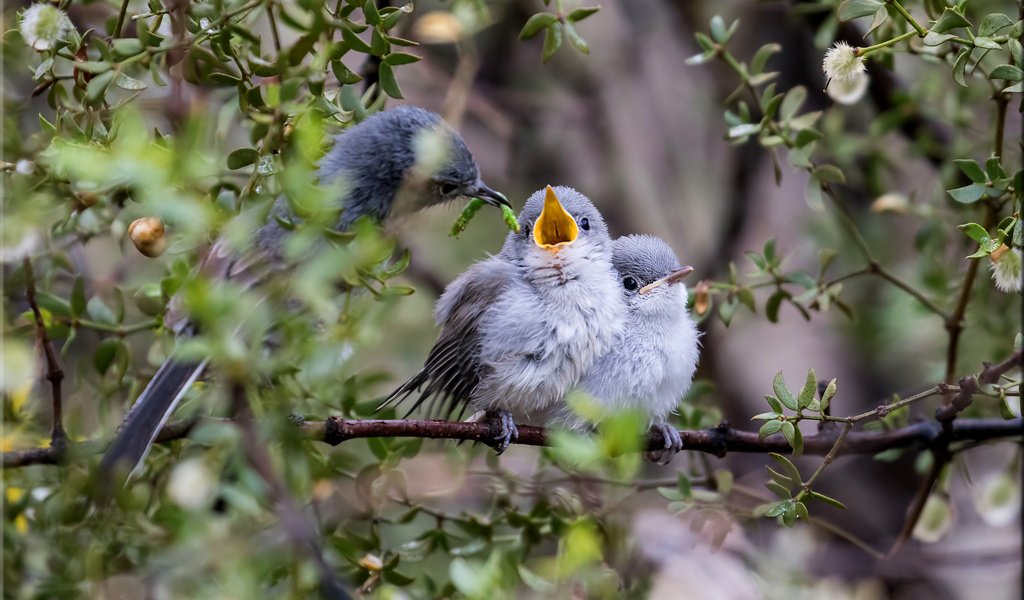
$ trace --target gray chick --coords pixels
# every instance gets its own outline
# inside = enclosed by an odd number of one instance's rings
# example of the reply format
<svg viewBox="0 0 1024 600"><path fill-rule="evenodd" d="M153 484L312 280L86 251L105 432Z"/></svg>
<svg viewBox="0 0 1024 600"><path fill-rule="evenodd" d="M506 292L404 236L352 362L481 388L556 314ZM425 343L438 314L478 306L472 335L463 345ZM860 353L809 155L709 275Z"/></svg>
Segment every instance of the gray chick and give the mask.
<svg viewBox="0 0 1024 600"><path fill-rule="evenodd" d="M670 247L659 238L645 235L631 235L614 240L613 263L619 276L619 292L628 307L627 321L620 340L594 364L580 384L602 407L613 410L637 409L649 416L652 429L658 430L665 441L664 449L647 453L648 459L666 465L683 446L682 437L666 421L690 387L699 357L699 332L687 309L687 292L682 280L692 271L692 267L682 267Z"/></svg>
<svg viewBox="0 0 1024 600"><path fill-rule="evenodd" d="M435 319L441 330L422 370L391 394L384 404L402 400L418 390L419 394L410 412L429 399L435 412L449 415L468 406L485 411L492 433L494 450L501 454L518 435L512 414L526 419L551 409L594 363L609 350L624 325L626 310L611 261L611 241L602 217L588 198L569 187L548 187L531 195L519 216L520 233L509 233L499 254L472 266L449 285L435 306Z"/></svg>
<svg viewBox="0 0 1024 600"><path fill-rule="evenodd" d="M461 136L436 114L418 107L400 106L375 114L337 136L334 146L321 160L319 175L324 184L340 182L342 191L337 203L342 210L336 228L342 232L363 216L382 222L389 218L464 197L477 197L492 205L508 205L507 199L482 181L475 161ZM205 368L206 361L187 361L172 357L161 366L128 413L101 462L97 474L102 484L111 490L118 474L127 475L141 462L157 434L187 390ZM242 287L251 287L289 268L282 255L283 242L289 231L280 221L295 221L285 201L281 200L275 205L273 213L253 235L251 247L240 253L232 251L223 240L218 240L201 260L199 270L212 279L230 280ZM173 298L164 325L181 337L195 335L195 328L182 309L180 298Z"/></svg>

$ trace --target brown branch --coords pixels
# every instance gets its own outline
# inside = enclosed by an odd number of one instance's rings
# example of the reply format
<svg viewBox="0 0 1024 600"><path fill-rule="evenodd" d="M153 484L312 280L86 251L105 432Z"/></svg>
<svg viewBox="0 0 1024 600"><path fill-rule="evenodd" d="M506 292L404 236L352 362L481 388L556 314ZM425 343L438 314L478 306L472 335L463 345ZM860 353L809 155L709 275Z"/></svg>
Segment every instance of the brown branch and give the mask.
<svg viewBox="0 0 1024 600"><path fill-rule="evenodd" d="M1021 436L1024 432L1024 419L959 419L951 423L948 433L938 421L924 421L886 432L853 432L848 434L837 455L874 454L890 449L914 446L931 447L938 443L973 442L990 441ZM435 420L353 420L331 417L324 421L304 421L299 426L308 439L335 445L354 439L390 437L407 437L472 441L487 444L493 435L487 423L458 422ZM722 424L709 429L680 431L685 449L722 456L728 453L791 453L791 448L780 434L761 439L756 432L741 431ZM26 450L5 452L3 456L4 469L39 464L59 464L64 461L50 447ZM822 433L804 437L804 454L825 456L836 442L836 431L826 430ZM520 425L518 444L533 446L548 446L547 431L544 427ZM179 422L167 425L156 438L159 444L186 438L195 422ZM106 445L106 441L97 440L73 445L68 456L95 454L101 452ZM663 448L660 434L653 432L648 436L647 449ZM209 418L203 422L228 423L232 420Z"/></svg>
<svg viewBox="0 0 1024 600"><path fill-rule="evenodd" d="M23 262L26 280L26 299L33 313L36 331L36 336L45 358L47 365L46 379L50 381L52 396L52 413L51 446L58 454L66 448L67 438L62 424L63 416L62 382L64 375L59 358L51 340L48 336L40 308L37 301L34 273L30 259L26 258Z"/></svg>
<svg viewBox="0 0 1024 600"><path fill-rule="evenodd" d="M298 503L292 497L274 469L271 456L266 447L261 441L246 397L244 385L237 382L232 385L232 411L241 432L241 437L247 460L267 485L268 491L284 530L299 550L308 553L315 562L320 575L320 594L322 598L333 600L351 600L351 596L345 591L333 570L324 557L316 531L305 518Z"/></svg>

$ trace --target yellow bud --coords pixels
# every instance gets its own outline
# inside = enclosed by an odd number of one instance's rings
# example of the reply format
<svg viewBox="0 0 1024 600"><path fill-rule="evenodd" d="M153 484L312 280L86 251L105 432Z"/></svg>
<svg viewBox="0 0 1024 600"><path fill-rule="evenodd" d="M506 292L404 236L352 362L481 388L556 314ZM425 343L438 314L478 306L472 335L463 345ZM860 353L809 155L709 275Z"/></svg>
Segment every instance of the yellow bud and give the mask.
<svg viewBox="0 0 1024 600"><path fill-rule="evenodd" d="M134 245L140 253L148 257L154 258L162 255L166 248L165 228L161 220L156 217L145 217L134 220L128 227L128 234Z"/></svg>
<svg viewBox="0 0 1024 600"><path fill-rule="evenodd" d="M78 211L82 211L94 205L98 202L99 198L96 193L89 191L76 191L74 194L74 208Z"/></svg>
<svg viewBox="0 0 1024 600"><path fill-rule="evenodd" d="M372 554L367 554L359 560L359 565L369 571L381 571L383 568L383 564L380 558Z"/></svg>
<svg viewBox="0 0 1024 600"><path fill-rule="evenodd" d="M1004 254L1011 249L1005 244L1001 244L999 248L998 248L990 254L990 258L993 263L998 263Z"/></svg>
<svg viewBox="0 0 1024 600"><path fill-rule="evenodd" d="M907 197L901 194L890 192L880 196L872 203L870 210L877 213L884 212L889 212L903 214L907 212L910 206Z"/></svg>
<svg viewBox="0 0 1024 600"><path fill-rule="evenodd" d="M706 280L702 280L696 285L694 293L694 310L697 315L700 316L704 315L710 308L710 292L709 294L710 285Z"/></svg>
<svg viewBox="0 0 1024 600"><path fill-rule="evenodd" d="M457 42L462 36L462 25L456 16L447 11L439 10L428 12L418 19L413 27L414 36L423 43L430 44L445 44Z"/></svg>

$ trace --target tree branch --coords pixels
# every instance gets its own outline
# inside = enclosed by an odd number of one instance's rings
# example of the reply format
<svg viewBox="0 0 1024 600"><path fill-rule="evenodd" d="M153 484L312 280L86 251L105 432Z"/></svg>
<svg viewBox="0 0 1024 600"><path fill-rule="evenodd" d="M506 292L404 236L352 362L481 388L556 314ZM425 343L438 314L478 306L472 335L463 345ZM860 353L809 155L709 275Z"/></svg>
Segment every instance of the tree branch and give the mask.
<svg viewBox="0 0 1024 600"><path fill-rule="evenodd" d="M52 342L49 338L41 311L37 301L34 273L30 259L26 258L23 262L26 280L26 298L34 317L37 339L45 358L47 365L46 379L50 381L52 396L52 413L51 446L58 453L65 449L67 440L63 425L62 381L64 376L60 361Z"/></svg>
<svg viewBox="0 0 1024 600"><path fill-rule="evenodd" d="M1024 434L1024 419L959 419L950 424L948 434L938 421L924 421L887 432L850 432L836 455L873 454L892 449L916 445L930 447L938 443L971 442L989 441L1015 437ZM325 421L306 421L298 425L307 438L334 446L353 439L389 437L408 437L470 441L488 443L492 437L488 423L458 422L435 420L350 420L332 416ZM761 439L756 432L738 430L724 424L709 429L679 431L685 444L683 449L723 456L729 453L790 453L792 448L780 434ZM32 465L62 463L61 457L50 448L4 452L3 468L14 468ZM836 431L827 429L821 433L804 437L804 454L825 456L836 443ZM518 444L533 446L548 446L547 430L543 427L520 425ZM178 422L167 425L157 437L157 444L184 439L196 422ZM106 441L96 440L73 445L67 456L98 454L106 447ZM653 432L647 438L647 449L663 448L661 434ZM202 422L231 423L230 419L210 419Z"/></svg>

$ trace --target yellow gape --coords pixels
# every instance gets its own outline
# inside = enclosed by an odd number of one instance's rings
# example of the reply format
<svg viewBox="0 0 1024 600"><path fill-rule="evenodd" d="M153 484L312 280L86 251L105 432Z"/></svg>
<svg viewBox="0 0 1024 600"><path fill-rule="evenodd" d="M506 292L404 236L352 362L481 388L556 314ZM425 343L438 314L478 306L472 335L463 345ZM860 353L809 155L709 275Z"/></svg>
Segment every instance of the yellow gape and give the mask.
<svg viewBox="0 0 1024 600"><path fill-rule="evenodd" d="M573 217L565 210L550 184L545 191L545 200L542 212L534 224L533 235L535 243L540 247L550 251L557 251L561 248L572 244L578 237L578 227Z"/></svg>

